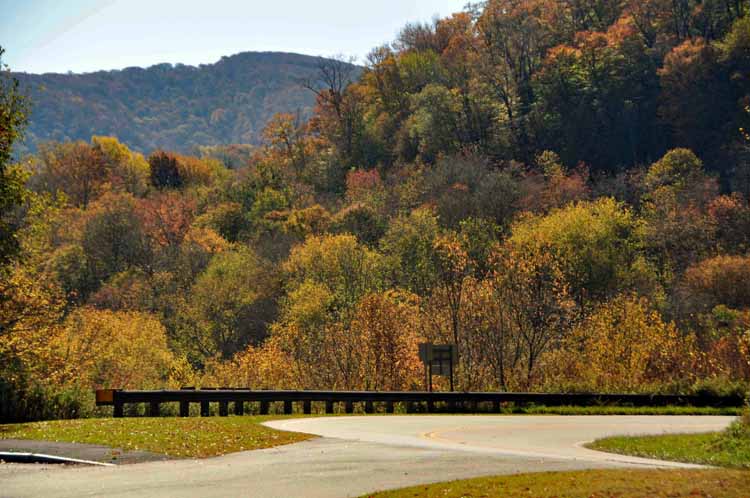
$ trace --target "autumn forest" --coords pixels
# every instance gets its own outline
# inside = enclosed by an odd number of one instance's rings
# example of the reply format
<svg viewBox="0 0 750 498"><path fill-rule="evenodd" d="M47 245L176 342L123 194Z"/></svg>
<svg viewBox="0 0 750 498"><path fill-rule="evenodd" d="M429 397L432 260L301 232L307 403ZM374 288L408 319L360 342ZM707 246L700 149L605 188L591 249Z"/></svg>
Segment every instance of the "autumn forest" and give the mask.
<svg viewBox="0 0 750 498"><path fill-rule="evenodd" d="M20 146L35 103L7 70L0 81L0 419L9 420L90 416L94 388L159 388L189 386L316 389L423 390L423 368L417 355L420 342L455 343L458 348L457 390L652 392L747 391L750 373L750 1L739 0L489 0L432 23L406 25L392 44L372 49L362 69L344 58L321 59L299 87L315 99L313 111L277 114L264 123L260 145L206 143L187 154L163 144L140 153L125 132L78 141L39 143L32 154Z"/></svg>

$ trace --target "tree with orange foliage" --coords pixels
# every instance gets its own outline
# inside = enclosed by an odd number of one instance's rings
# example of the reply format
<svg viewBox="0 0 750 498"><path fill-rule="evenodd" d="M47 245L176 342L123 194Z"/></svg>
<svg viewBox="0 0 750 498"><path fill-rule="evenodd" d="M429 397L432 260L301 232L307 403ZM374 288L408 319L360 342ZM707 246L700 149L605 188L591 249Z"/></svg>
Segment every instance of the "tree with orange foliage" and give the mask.
<svg viewBox="0 0 750 498"><path fill-rule="evenodd" d="M527 210L534 212L546 212L555 208L560 208L577 201L588 200L590 189L587 183L589 179L587 169L582 167L572 171L567 171L557 154L551 151L544 151L536 157L536 164L540 172L533 172L525 175L522 183L526 194L521 201L522 206Z"/></svg>
<svg viewBox="0 0 750 498"><path fill-rule="evenodd" d="M316 95L317 104L315 125L329 141L337 146L340 158L346 168L357 165L364 164L362 147L363 125L362 117L363 111L361 90L354 81L356 70L353 59L348 59L342 56L337 56L330 59L320 59L316 78L305 81L303 85ZM338 182L343 181L343 174L334 180Z"/></svg>
<svg viewBox="0 0 750 498"><path fill-rule="evenodd" d="M728 256L724 255L706 259L687 269L685 273L682 288L693 312L706 311L718 305L724 305L730 308L744 310L750 310L750 256Z"/></svg>
<svg viewBox="0 0 750 498"><path fill-rule="evenodd" d="M736 192L730 195L724 195L714 198L708 206L708 216L716 228L716 236L718 244L722 252L733 254L750 251L750 206L741 193Z"/></svg>
<svg viewBox="0 0 750 498"><path fill-rule="evenodd" d="M724 305L720 305L713 308L711 312L701 315L700 325L704 332L699 338L701 350L694 368L697 374L704 378L723 379L736 382L750 382L750 308L740 309L732 309Z"/></svg>
<svg viewBox="0 0 750 498"><path fill-rule="evenodd" d="M728 117L735 114L734 103L731 98L731 89L728 76L719 63L720 54L718 48L701 38L687 40L675 47L665 57L663 67L659 70L660 82L662 88L659 115L672 132L674 142L677 146L686 147L704 154L718 152L717 148L734 129L727 129L732 123Z"/></svg>
<svg viewBox="0 0 750 498"><path fill-rule="evenodd" d="M196 211L196 205L194 200L178 193L172 192L163 192L149 197L140 202L141 214L146 235L156 246L168 251L175 250L182 242L191 224Z"/></svg>
<svg viewBox="0 0 750 498"><path fill-rule="evenodd" d="M108 189L107 182L109 178L109 172L106 166L106 158L100 149L91 147L86 142L81 141L58 144L50 143L40 147L36 168L38 172L33 181L32 186L39 190L44 190L54 193L58 191L64 192L72 206L85 209L104 192Z"/></svg>

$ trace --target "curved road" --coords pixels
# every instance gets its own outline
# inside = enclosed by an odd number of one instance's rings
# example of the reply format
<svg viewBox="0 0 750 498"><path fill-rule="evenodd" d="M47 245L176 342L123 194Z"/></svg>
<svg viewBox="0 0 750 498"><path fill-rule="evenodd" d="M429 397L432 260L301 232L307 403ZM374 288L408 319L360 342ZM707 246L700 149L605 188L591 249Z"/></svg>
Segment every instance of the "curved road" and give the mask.
<svg viewBox="0 0 750 498"><path fill-rule="evenodd" d="M293 419L268 422L267 426L281 430L313 434L324 437L383 444L393 446L458 451L512 457L632 464L667 467L700 467L689 465L604 453L583 448L584 443L609 436L720 431L727 426L732 417L657 416L391 416L377 419L370 417L322 418Z"/></svg>
<svg viewBox="0 0 750 498"><path fill-rule="evenodd" d="M376 416L309 418L274 421L266 424L274 428L312 433L323 437L295 444L264 450L239 453L205 460L184 460L138 464L116 467L57 468L42 466L0 466L0 497L50 496L57 497L97 496L132 497L220 497L229 496L290 497L334 497L356 496L377 490L463 478L510 473L598 468L657 466L672 467L678 464L601 453L581 448L582 442L614 434L654 434L722 430L734 417L654 416L446 416Z"/></svg>

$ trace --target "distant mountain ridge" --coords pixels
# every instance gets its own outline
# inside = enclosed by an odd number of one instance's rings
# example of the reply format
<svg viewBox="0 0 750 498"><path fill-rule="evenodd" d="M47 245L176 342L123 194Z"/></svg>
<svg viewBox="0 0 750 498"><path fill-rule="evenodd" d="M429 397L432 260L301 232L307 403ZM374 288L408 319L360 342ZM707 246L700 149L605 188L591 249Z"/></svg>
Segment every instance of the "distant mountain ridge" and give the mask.
<svg viewBox="0 0 750 498"><path fill-rule="evenodd" d="M42 74L14 73L32 99L32 111L24 145L25 151L33 151L39 143L47 141L89 140L92 135L113 135L134 149L145 152L158 148L187 152L199 145L239 143L258 143L265 124L274 113L299 111L305 115L310 113L315 103L314 94L300 85L301 80L315 78L321 58L291 53L267 52L245 52L223 57L217 63L197 66L160 64L145 68L131 68L80 74Z"/></svg>

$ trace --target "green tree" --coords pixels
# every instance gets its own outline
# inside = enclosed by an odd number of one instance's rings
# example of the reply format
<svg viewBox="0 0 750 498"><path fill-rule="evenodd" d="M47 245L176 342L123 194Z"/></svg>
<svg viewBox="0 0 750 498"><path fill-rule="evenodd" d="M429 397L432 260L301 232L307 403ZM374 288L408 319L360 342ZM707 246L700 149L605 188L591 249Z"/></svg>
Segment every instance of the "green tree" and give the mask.
<svg viewBox="0 0 750 498"><path fill-rule="evenodd" d="M645 188L653 194L660 189L670 188L680 195L701 186L707 180L703 167L702 161L689 149L673 149L667 153L658 161L651 165L644 179Z"/></svg>
<svg viewBox="0 0 750 498"><path fill-rule="evenodd" d="M596 301L603 300L638 281L639 268L637 264L639 258L636 234L637 220L629 208L611 198L602 198L593 202L580 202L561 209L554 210L545 216L533 215L526 216L513 225L509 243L514 250L523 253L551 252L559 261L571 294L580 306L592 300Z"/></svg>
<svg viewBox="0 0 750 498"><path fill-rule="evenodd" d="M487 2L476 24L481 54L477 68L479 78L486 86L502 111L503 120L510 132L510 139L518 158L527 161L531 159L531 145L526 121L535 99L532 82L534 76L541 66L545 53L552 46L553 41L548 24L542 19L542 13L550 7L540 0L527 1L513 0L492 0Z"/></svg>
<svg viewBox="0 0 750 498"><path fill-rule="evenodd" d="M702 162L689 149L676 149L668 152L665 156L650 167L644 178L645 193L641 212L644 222L638 230L643 244L651 259L659 263L666 280L707 255L714 244L715 233L717 226L706 212L708 204L717 195L718 185L714 179L705 174Z"/></svg>
<svg viewBox="0 0 750 498"><path fill-rule="evenodd" d="M227 359L250 344L256 345L261 343L267 334L267 326L276 316L275 302L277 297L278 281L270 264L259 257L250 249L242 248L220 253L213 258L203 273L199 275L188 295L183 312L186 318L181 335L176 342L187 351L195 355L199 362L217 355Z"/></svg>
<svg viewBox="0 0 750 498"><path fill-rule="evenodd" d="M134 267L149 269L151 261L151 249L144 231L136 202L129 194L108 194L98 202L84 228L81 244L91 273L99 284L111 276Z"/></svg>
<svg viewBox="0 0 750 498"><path fill-rule="evenodd" d="M356 236L348 234L341 235L309 236L304 243L293 248L288 259L283 265L287 278L288 289L292 291L306 282L313 282L326 288L333 298L332 310L335 315L346 317L353 307L365 293L379 290L383 284L383 259L380 254L357 242Z"/></svg>
<svg viewBox="0 0 750 498"><path fill-rule="evenodd" d="M644 161L661 150L663 141L656 125L657 98L660 92L657 63L631 27L626 25L615 25L606 33L597 31L578 33L571 44L559 46L550 50L534 80L536 102L531 121L536 140L536 147L558 151L567 166L575 166L583 160L595 170L613 171L619 166L629 166Z"/></svg>
<svg viewBox="0 0 750 498"><path fill-rule="evenodd" d="M435 285L437 277L437 271L434 265L434 243L440 231L437 218L431 210L422 208L414 210L407 216L400 216L392 219L389 227L381 242L381 249L386 256L394 281L399 285L421 296L426 296L431 288Z"/></svg>
<svg viewBox="0 0 750 498"><path fill-rule="evenodd" d="M25 177L18 169L8 167L13 154L13 144L22 138L29 110L29 102L26 96L21 93L18 81L10 75L10 71L2 62L2 56L5 50L0 46L0 266L6 265L17 255L20 248L16 235L18 228L18 223L13 217L14 210L22 203L25 193Z"/></svg>
<svg viewBox="0 0 750 498"><path fill-rule="evenodd" d="M160 189L167 188L178 188L182 185L183 181L180 175L177 157L173 154L162 151L158 151L149 156L148 160L150 167L151 184Z"/></svg>
<svg viewBox="0 0 750 498"><path fill-rule="evenodd" d="M462 129L463 120L460 97L444 86L435 84L429 84L420 93L414 96L412 106L414 111L406 124L411 138L418 144L420 158L430 164L435 161L439 153L450 154L456 152L460 145L464 133Z"/></svg>
<svg viewBox="0 0 750 498"><path fill-rule="evenodd" d="M489 219L500 225L507 226L510 222L517 209L518 202L521 196L521 186L518 178L510 168L501 170L491 163L489 159L478 154L468 153L461 153L442 157L432 168L425 172L425 189L424 200L435 207L442 226L456 228L462 220L471 217Z"/></svg>

